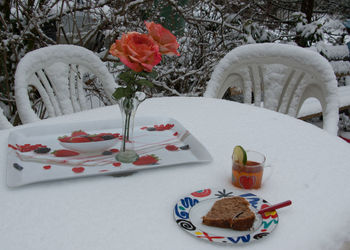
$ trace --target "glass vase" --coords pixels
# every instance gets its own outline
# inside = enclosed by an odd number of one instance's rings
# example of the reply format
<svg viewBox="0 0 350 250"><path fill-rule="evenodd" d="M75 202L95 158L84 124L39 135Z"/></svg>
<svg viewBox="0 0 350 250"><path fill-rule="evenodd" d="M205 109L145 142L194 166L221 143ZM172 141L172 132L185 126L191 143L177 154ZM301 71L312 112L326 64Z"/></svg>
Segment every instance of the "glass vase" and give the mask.
<svg viewBox="0 0 350 250"><path fill-rule="evenodd" d="M118 104L121 112L122 122L122 138L120 150L116 155L116 160L123 163L130 163L136 161L139 157L135 149L134 144L133 134L134 130L134 121L136 112L139 105L145 98L145 94L141 92L137 92L132 98L124 97L118 100Z"/></svg>

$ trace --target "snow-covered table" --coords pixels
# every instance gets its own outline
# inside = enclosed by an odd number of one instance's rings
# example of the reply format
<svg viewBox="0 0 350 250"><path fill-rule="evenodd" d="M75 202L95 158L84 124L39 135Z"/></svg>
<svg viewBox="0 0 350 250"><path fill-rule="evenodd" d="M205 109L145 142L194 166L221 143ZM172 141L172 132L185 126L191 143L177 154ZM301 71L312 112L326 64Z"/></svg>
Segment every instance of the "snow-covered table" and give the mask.
<svg viewBox="0 0 350 250"><path fill-rule="evenodd" d="M1 249L12 250L49 249L61 250L92 249L226 249L233 246L214 244L194 237L184 231L175 223L173 213L175 203L182 197L194 191L209 188L219 188L236 191L241 191L231 184L231 157L233 146L238 145L264 153L267 157L267 161L274 169L270 178L264 183L262 189L251 191L273 204L289 199L293 202L292 206L278 210L279 223L271 235L253 243L244 245L244 249L339 249L345 241L350 241L350 201L349 197L350 187L350 146L345 142L312 125L288 116L265 109L217 99L175 97L147 99L139 108L136 116L146 116L155 115L175 118L195 136L208 150L214 159L211 163L190 165L184 165L141 171L125 177L102 176L38 183L16 188L7 188L6 183L6 166L7 142L9 132L18 128L0 131L2 182L0 186L1 206L0 243ZM83 121L113 118L120 115L117 105L41 121L23 126L21 128L47 124L47 125L75 121Z"/></svg>

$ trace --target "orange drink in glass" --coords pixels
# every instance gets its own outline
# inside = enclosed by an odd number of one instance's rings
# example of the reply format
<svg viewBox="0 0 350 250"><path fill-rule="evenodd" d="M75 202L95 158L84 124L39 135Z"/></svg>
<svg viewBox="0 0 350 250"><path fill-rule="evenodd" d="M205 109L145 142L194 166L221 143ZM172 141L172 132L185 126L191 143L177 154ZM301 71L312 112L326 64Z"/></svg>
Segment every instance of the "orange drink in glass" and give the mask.
<svg viewBox="0 0 350 250"><path fill-rule="evenodd" d="M235 161L233 159L232 170L232 181L233 185L239 188L248 189L260 189L262 182L263 172L265 161L266 159L264 155L258 152L254 151L246 150L247 160L245 164L241 162Z"/></svg>

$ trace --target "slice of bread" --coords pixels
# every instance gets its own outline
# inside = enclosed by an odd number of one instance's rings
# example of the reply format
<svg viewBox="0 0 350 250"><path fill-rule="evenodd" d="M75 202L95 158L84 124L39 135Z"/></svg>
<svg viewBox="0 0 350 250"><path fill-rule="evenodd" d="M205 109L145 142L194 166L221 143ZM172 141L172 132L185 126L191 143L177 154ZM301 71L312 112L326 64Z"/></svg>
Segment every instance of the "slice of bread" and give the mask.
<svg viewBox="0 0 350 250"><path fill-rule="evenodd" d="M210 211L202 218L205 225L226 228L230 228L241 231L248 230L252 227L255 219L255 215L249 207L249 202L245 198L236 196L234 197L224 198L219 200L215 202Z"/></svg>

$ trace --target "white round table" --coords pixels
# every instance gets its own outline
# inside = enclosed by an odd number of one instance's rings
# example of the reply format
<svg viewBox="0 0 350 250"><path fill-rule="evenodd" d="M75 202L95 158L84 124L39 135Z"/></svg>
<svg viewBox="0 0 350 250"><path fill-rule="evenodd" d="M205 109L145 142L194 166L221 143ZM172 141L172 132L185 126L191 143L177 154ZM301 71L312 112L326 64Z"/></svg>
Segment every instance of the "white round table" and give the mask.
<svg viewBox="0 0 350 250"><path fill-rule="evenodd" d="M162 116L175 118L197 138L208 150L213 158L212 162L203 164L181 165L142 171L123 177L102 176L38 183L15 188L6 187L6 161L8 138L9 132L28 127L61 123L64 127L66 122L96 120L120 117L119 109L116 105L45 120L11 129L0 131L2 171L3 175L0 193L2 202L0 207L1 221L0 241L2 249L10 250L49 249L64 250L89 249L227 249L227 246L195 238L183 230L175 223L173 213L175 203L186 194L206 188L219 188L236 191L243 191L231 185L231 158L233 147L238 145L264 153L273 169L271 176L263 185L261 189L249 191L274 204L286 200L292 200L293 205L278 210L279 218L278 225L271 235L253 243L244 245L244 249L339 249L345 242L350 240L350 201L349 197L350 187L350 145L338 138L312 125L285 115L264 109L227 101L215 99L179 97L151 98L140 105L136 116Z"/></svg>

